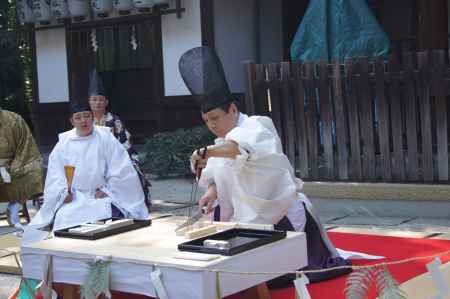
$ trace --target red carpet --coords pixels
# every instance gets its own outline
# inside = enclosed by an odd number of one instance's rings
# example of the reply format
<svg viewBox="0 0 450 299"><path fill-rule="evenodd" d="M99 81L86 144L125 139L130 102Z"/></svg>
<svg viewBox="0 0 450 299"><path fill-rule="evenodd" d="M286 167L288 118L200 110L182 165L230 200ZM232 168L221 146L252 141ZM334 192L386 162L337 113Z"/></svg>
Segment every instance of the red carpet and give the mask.
<svg viewBox="0 0 450 299"><path fill-rule="evenodd" d="M337 247L347 250L364 252L368 254L385 256L388 259L373 261L363 260L353 261L353 265L367 265L381 262L382 261L393 261L413 257L427 256L450 250L450 241L440 240L390 237L340 233L329 233L329 237ZM347 275L336 279L310 285L308 288L310 292L312 299L345 299L343 292ZM422 260L405 264L389 266L389 270L395 279L400 283L404 282L427 271L425 265L431 260ZM294 288L287 288L271 291L272 299L295 299ZM450 261L450 256L441 257L442 262ZM374 291L368 299L376 298Z"/></svg>
<svg viewBox="0 0 450 299"><path fill-rule="evenodd" d="M354 261L353 265L367 265L377 263L384 261L393 261L413 257L427 256L446 251L450 249L450 241L440 240L390 237L341 233L329 233L329 237L337 247L347 250L364 252L368 254L385 256L387 259L371 261L365 260ZM308 286L312 299L345 299L343 292L347 275L336 279L314 284ZM389 270L395 279L401 283L427 271L425 266L430 260L423 260L404 264L389 266ZM272 299L295 299L294 288L286 288L271 291ZM124 298L131 299L140 299L149 298L144 296L126 295L118 293L112 295L114 299ZM237 294L232 296L226 297L226 299L238 299L241 297ZM450 261L450 256L441 257L442 262ZM372 299L376 297L374 291L367 299Z"/></svg>

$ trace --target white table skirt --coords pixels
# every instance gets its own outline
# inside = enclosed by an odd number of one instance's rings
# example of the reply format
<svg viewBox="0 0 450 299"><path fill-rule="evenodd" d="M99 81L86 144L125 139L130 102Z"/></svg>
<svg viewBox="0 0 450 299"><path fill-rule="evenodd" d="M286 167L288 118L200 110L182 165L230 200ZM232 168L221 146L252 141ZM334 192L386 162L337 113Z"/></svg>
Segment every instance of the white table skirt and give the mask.
<svg viewBox="0 0 450 299"><path fill-rule="evenodd" d="M112 264L110 268L111 278L111 289L124 292L146 295L155 297L155 293L150 274L154 270L159 268L162 273L162 281L170 299L185 298L216 299L216 274L210 270L221 270L237 272L291 272L307 265L306 240L304 233L289 232L285 239L232 256L223 256L211 261L180 260L172 257L178 252L177 245L188 240L182 237L175 236L174 229L176 222L171 218L157 220L149 227L94 241L90 241L64 238L55 238L22 247L23 276L28 278L41 279L44 272L44 267L47 255L51 255L53 262L53 277L55 282L81 285L87 273L87 261L94 261L96 257L107 257L112 256ZM223 297L251 287L278 276L273 274L257 275L220 273L220 285Z"/></svg>

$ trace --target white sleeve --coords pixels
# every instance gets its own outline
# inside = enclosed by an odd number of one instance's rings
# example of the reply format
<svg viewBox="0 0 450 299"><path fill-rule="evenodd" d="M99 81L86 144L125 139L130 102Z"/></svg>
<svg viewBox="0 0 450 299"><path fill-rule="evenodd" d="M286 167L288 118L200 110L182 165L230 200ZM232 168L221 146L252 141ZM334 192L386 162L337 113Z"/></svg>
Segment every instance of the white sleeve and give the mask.
<svg viewBox="0 0 450 299"><path fill-rule="evenodd" d="M281 142L274 127L270 118L266 117L252 117L245 121L243 125L233 128L225 137L226 140L230 140L236 142L239 146L242 155L248 154L250 160L258 159L258 157L276 153L277 154L282 154Z"/></svg>
<svg viewBox="0 0 450 299"><path fill-rule="evenodd" d="M127 152L123 146L111 133L107 140L107 155L106 159L107 163L106 176L107 187L102 188L112 199L113 204L123 212L126 217L139 218L148 218L148 211L145 205L144 194L136 170L134 168Z"/></svg>
<svg viewBox="0 0 450 299"><path fill-rule="evenodd" d="M42 206L33 218L30 223L31 226L43 227L51 223L53 216L56 211L62 204L68 193L67 183L64 171L64 165L61 154L61 145L59 141L50 154L49 159L47 173L44 190L44 201Z"/></svg>

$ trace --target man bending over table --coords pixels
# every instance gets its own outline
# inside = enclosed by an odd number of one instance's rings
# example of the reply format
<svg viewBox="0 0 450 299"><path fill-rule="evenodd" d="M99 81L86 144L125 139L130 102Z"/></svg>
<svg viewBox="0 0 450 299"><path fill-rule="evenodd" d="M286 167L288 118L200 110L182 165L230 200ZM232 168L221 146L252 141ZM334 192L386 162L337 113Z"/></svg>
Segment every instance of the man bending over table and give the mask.
<svg viewBox="0 0 450 299"><path fill-rule="evenodd" d="M340 257L336 249L328 238L310 201L300 191L303 184L300 179L296 178L292 167L287 157L283 153L280 139L271 119L265 116L248 116L240 112L234 101L228 86L221 63L212 49L205 47L190 49L181 58L179 64L180 72L186 85L196 99L200 107L202 117L208 128L217 138L214 144L193 153L191 157L191 163L197 172L202 169L199 185L204 187L206 191L199 201L199 207L207 206L210 213L218 201L220 207L215 209L215 220L267 224L274 224L276 229L290 231L305 231L307 239L308 261L308 269L320 269L348 265L348 261ZM320 273L316 275L309 275L310 280L317 281L334 277L349 272L348 268L343 270Z"/></svg>

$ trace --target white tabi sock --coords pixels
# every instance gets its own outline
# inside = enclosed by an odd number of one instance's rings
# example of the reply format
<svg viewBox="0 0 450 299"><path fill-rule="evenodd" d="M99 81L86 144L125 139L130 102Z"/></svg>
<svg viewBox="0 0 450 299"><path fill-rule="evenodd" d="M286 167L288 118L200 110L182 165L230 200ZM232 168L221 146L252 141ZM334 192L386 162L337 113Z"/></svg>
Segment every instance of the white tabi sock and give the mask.
<svg viewBox="0 0 450 299"><path fill-rule="evenodd" d="M10 225L14 225L21 222L20 221L19 213L22 207L20 203L16 202L11 202L9 203L7 208L9 216Z"/></svg>

